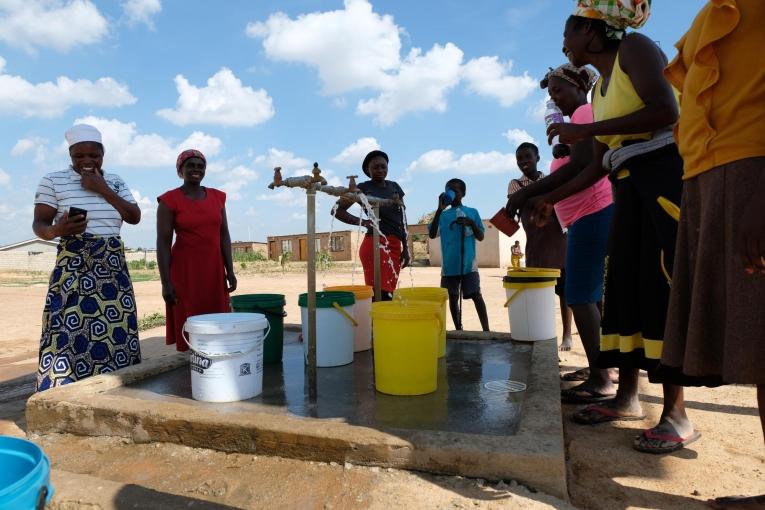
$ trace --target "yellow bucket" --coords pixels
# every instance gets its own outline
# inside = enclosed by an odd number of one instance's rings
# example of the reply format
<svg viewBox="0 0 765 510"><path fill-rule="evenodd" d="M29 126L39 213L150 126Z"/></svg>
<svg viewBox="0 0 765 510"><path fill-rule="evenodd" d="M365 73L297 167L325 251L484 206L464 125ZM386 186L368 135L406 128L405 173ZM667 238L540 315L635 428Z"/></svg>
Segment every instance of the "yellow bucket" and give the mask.
<svg viewBox="0 0 765 510"><path fill-rule="evenodd" d="M369 350L372 346L372 329L370 316L372 299L374 293L373 287L364 285L347 285L343 286L331 286L324 289L326 291L337 291L352 292L355 296L356 301L354 307L353 315L358 325L354 330L354 352L359 352Z"/></svg>
<svg viewBox="0 0 765 510"><path fill-rule="evenodd" d="M375 369L375 386L378 392L394 395L420 395L434 392L437 387L437 357L439 337L442 326L438 305L431 302L412 302L389 301L372 303L373 330L375 341L374 365Z"/></svg>
<svg viewBox="0 0 765 510"><path fill-rule="evenodd" d="M445 356L446 350L446 315L448 296L448 291L440 287L410 287L408 288L400 288L395 291L393 295L394 301L399 300L404 302L413 301L426 301L435 303L439 305L440 317L442 328L440 332L438 347L438 358Z"/></svg>
<svg viewBox="0 0 765 510"><path fill-rule="evenodd" d="M560 275L560 270L548 268L511 268L503 279L503 286L506 290L507 299L504 306L508 308L508 314L512 338L516 340L529 341L543 340L556 337L554 308L555 304L554 288Z"/></svg>

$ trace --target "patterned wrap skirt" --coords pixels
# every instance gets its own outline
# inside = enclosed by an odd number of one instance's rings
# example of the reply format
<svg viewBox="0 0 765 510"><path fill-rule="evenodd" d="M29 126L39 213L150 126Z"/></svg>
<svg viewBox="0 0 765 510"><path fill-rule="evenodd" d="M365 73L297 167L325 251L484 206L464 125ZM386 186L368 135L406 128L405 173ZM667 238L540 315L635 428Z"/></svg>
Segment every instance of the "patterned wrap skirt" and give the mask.
<svg viewBox="0 0 765 510"><path fill-rule="evenodd" d="M141 362L135 298L124 254L123 243L119 237L99 237L88 234L62 237L58 246L56 264L51 276L43 313L37 384L37 391L74 382L93 375L111 372Z"/></svg>
<svg viewBox="0 0 765 510"><path fill-rule="evenodd" d="M606 268L600 352L597 363L601 368L617 367L647 369L650 380L657 382L654 377L662 355L663 339L669 299L678 224L677 217L681 198L683 163L675 145L671 145L630 159L610 176L615 188L614 212L611 227Z"/></svg>

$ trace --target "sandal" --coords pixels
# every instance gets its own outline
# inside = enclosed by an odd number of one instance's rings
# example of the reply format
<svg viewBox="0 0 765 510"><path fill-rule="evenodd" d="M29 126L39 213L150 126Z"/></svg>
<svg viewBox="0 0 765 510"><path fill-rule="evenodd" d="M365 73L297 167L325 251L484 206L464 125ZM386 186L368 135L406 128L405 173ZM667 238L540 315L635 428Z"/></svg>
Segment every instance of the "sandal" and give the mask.
<svg viewBox="0 0 765 510"><path fill-rule="evenodd" d="M633 444L633 448L638 451L646 453L659 454L670 453L681 449L697 440L701 437L700 433L694 430L690 435L684 438L679 435L673 425L667 421L663 421L653 428L645 430L637 436Z"/></svg>
<svg viewBox="0 0 765 510"><path fill-rule="evenodd" d="M614 400L610 400L604 404L593 404L585 407L576 412L572 416L572 420L577 423L588 425L594 425L602 423L617 421L640 421L646 418L644 414L637 415L623 414L618 412L615 408Z"/></svg>
<svg viewBox="0 0 765 510"><path fill-rule="evenodd" d="M572 388L566 389L561 391L561 396L565 401L573 403L583 403L587 404L606 401L614 398L616 393L605 394L586 388L582 388L583 385L579 385Z"/></svg>
<svg viewBox="0 0 765 510"><path fill-rule="evenodd" d="M581 369L563 374L560 376L561 380L566 381L586 381L589 377L590 369L587 367Z"/></svg>

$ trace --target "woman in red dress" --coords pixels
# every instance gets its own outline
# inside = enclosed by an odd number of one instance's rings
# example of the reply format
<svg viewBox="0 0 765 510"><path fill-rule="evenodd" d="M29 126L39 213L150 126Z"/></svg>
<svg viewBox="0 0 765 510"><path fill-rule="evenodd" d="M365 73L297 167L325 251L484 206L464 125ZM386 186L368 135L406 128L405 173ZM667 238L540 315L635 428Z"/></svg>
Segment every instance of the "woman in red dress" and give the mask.
<svg viewBox="0 0 765 510"><path fill-rule="evenodd" d="M157 224L157 255L162 287L162 294L166 304L166 345L175 344L178 351L186 351L188 347L182 337L182 328L187 318L194 315L231 311L228 294L236 290L237 282L233 269L230 237L226 217L224 192L201 185L206 169L206 159L202 153L193 149L182 152L177 158L176 167L178 175L184 181L180 187L169 191L158 197ZM170 247L175 232L175 243Z"/></svg>

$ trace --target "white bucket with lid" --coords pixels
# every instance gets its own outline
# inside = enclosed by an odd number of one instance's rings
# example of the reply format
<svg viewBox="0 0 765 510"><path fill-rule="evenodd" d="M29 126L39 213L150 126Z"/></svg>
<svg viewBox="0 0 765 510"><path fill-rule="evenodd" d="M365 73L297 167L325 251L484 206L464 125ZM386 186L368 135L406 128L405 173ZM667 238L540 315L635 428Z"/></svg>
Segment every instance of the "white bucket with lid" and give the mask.
<svg viewBox="0 0 765 510"><path fill-rule="evenodd" d="M556 337L555 302L555 286L560 275L560 270L552 268L510 268L503 280L503 285L506 290L507 299L504 306L508 308L511 336L513 340L528 341L546 340Z"/></svg>
<svg viewBox="0 0 765 510"><path fill-rule="evenodd" d="M265 315L256 313L216 313L192 316L188 318L183 327L184 338L191 349L190 361L192 396L195 400L211 402L229 402L250 399L262 393L263 367L263 343L270 327Z"/></svg>

